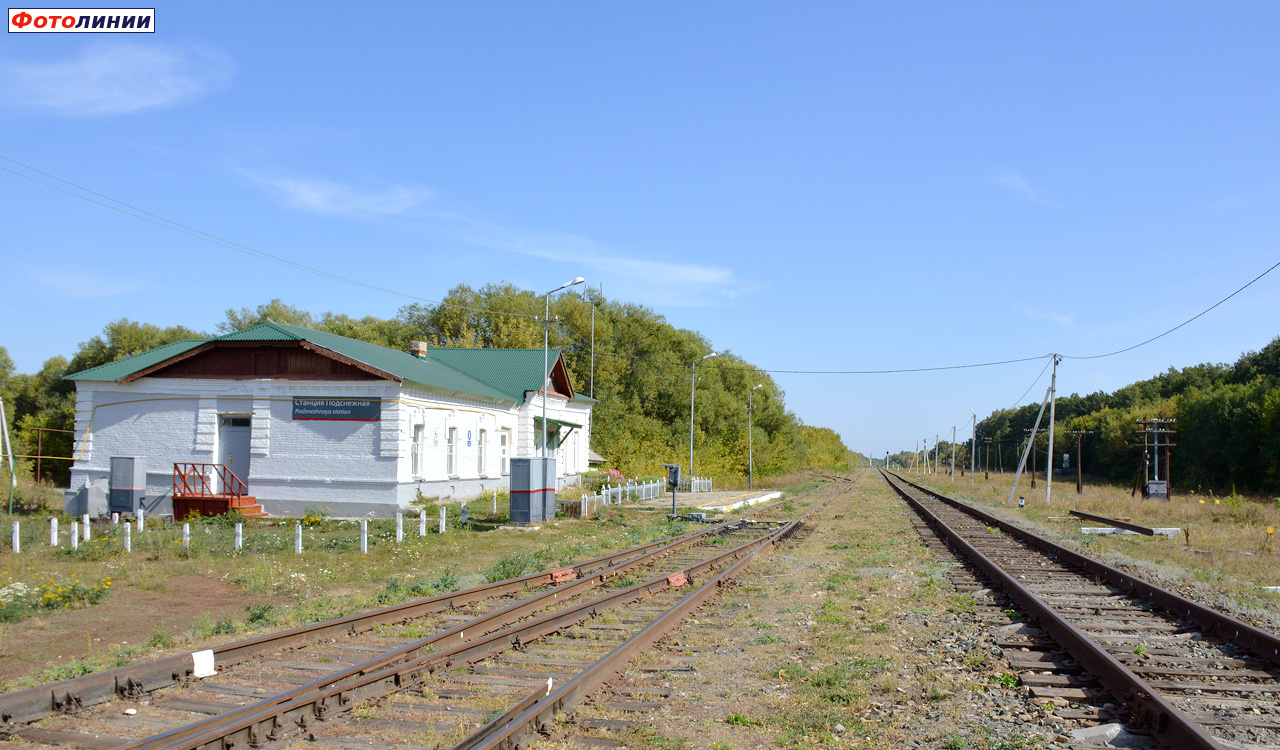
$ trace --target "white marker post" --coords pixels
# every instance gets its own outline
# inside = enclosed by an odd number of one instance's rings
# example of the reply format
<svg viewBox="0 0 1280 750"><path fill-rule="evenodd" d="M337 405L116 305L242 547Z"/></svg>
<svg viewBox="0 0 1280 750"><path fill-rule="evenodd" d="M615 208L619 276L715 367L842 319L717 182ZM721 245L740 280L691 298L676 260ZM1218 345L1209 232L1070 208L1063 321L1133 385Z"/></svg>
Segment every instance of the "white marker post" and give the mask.
<svg viewBox="0 0 1280 750"><path fill-rule="evenodd" d="M367 554L368 546L368 542L367 519L360 519L360 550L362 554Z"/></svg>
<svg viewBox="0 0 1280 750"><path fill-rule="evenodd" d="M190 526L189 522L184 522L182 532L182 545L185 550L189 550L191 538L190 537Z"/></svg>
<svg viewBox="0 0 1280 750"><path fill-rule="evenodd" d="M498 489L493 490L492 503L492 512L495 517L497 512Z"/></svg>
<svg viewBox="0 0 1280 750"><path fill-rule="evenodd" d="M295 525L294 546L295 554L302 554L302 527L300 523Z"/></svg>
<svg viewBox="0 0 1280 750"><path fill-rule="evenodd" d="M124 528L123 538L124 542L124 550L127 554L131 552L132 523L129 521L124 521Z"/></svg>
<svg viewBox="0 0 1280 750"><path fill-rule="evenodd" d="M138 528L139 532L145 531L145 519L146 511L140 507L137 513L138 524Z"/></svg>
<svg viewBox="0 0 1280 750"><path fill-rule="evenodd" d="M396 516L396 542L399 543L403 542L404 535L403 524L403 514L397 511Z"/></svg>
<svg viewBox="0 0 1280 750"><path fill-rule="evenodd" d="M446 521L446 508L442 505L439 510L440 510L439 525L439 534L443 535L445 533Z"/></svg>
<svg viewBox="0 0 1280 750"><path fill-rule="evenodd" d="M15 554L20 552L20 521L13 521L12 528L12 547Z"/></svg>
<svg viewBox="0 0 1280 750"><path fill-rule="evenodd" d="M111 521L113 525L119 525L120 516L118 512L113 512L111 516Z"/></svg>
<svg viewBox="0 0 1280 750"><path fill-rule="evenodd" d="M73 520L71 524L71 531L70 536L71 548L73 551L78 549L79 533L78 522Z"/></svg>
<svg viewBox="0 0 1280 750"><path fill-rule="evenodd" d="M91 533L90 528L90 517L87 513L82 516L82 522L83 526L82 531L83 535L82 540L86 542L90 540Z"/></svg>
<svg viewBox="0 0 1280 750"><path fill-rule="evenodd" d="M58 535L58 519L54 517L50 519L50 546L57 547L59 542Z"/></svg>
<svg viewBox="0 0 1280 750"><path fill-rule="evenodd" d="M427 520L425 508L420 509L419 522L419 537L425 537L427 533Z"/></svg>
<svg viewBox="0 0 1280 750"><path fill-rule="evenodd" d="M237 522L234 527L234 549L237 553L243 549L243 523Z"/></svg>

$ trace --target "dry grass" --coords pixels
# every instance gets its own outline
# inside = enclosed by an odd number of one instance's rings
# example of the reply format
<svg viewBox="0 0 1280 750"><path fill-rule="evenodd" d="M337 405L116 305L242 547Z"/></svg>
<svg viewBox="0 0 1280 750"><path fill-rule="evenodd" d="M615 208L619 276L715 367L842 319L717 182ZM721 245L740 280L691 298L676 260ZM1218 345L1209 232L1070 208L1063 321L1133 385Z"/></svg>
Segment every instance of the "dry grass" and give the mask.
<svg viewBox="0 0 1280 750"><path fill-rule="evenodd" d="M1239 496L1188 495L1176 493L1169 502L1132 497L1128 489L1099 483L1085 483L1082 494L1076 494L1074 478L1055 477L1052 503L1046 503L1044 475L1037 478L1037 489L1031 490L1029 477L1024 474L1016 495L1027 498L1027 506L1020 510L1016 501L1006 504L1013 481L1012 474L992 474L989 481L978 474L972 487L969 476L950 482L945 474L932 479L909 474L907 478L929 485L943 493L1025 519L1054 536L1071 539L1094 555L1118 554L1160 565L1187 583L1210 581L1233 593L1276 600L1274 596L1259 594L1255 586L1280 586L1280 544L1266 529L1280 527L1280 502ZM1079 533L1079 527L1101 525L1079 519L1061 522L1050 517L1067 517L1072 509L1110 518L1129 518L1132 523L1149 527L1179 527L1189 534L1190 546L1186 536L1174 539L1140 536L1086 536Z"/></svg>

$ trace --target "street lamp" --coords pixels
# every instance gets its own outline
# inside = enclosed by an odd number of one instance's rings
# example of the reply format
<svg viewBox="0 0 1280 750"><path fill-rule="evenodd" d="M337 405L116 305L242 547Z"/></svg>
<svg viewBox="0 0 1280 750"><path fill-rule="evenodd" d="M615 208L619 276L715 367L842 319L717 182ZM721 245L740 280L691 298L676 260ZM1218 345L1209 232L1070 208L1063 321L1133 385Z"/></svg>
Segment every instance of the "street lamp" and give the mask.
<svg viewBox="0 0 1280 750"><path fill-rule="evenodd" d="M748 427L749 457L749 490L753 489L753 462L752 439L752 423L753 403L752 398L754 390L762 388L764 384L758 384L749 390Z"/></svg>
<svg viewBox="0 0 1280 750"><path fill-rule="evenodd" d="M556 292L572 286L584 283L585 279L581 276L552 290L544 295L544 381L542 391L542 427L541 431L542 443L542 457L547 457L547 380L549 373L549 297Z"/></svg>
<svg viewBox="0 0 1280 750"><path fill-rule="evenodd" d="M717 356L717 353L713 352L695 360L691 363L691 390L690 423L689 462L690 468L689 474L690 480L692 483L694 466L693 456L694 448L694 405L696 382L696 364L706 359Z"/></svg>

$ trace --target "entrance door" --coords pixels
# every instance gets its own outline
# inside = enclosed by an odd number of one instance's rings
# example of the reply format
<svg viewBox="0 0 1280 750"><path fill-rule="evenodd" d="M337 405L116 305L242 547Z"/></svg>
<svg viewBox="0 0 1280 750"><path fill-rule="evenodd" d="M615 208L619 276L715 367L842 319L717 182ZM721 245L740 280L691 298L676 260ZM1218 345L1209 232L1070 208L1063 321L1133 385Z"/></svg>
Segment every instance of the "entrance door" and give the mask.
<svg viewBox="0 0 1280 750"><path fill-rule="evenodd" d="M243 482L248 483L250 460L251 416L221 415L219 419L218 448L218 463L225 465ZM218 487L217 492L229 492L230 488Z"/></svg>

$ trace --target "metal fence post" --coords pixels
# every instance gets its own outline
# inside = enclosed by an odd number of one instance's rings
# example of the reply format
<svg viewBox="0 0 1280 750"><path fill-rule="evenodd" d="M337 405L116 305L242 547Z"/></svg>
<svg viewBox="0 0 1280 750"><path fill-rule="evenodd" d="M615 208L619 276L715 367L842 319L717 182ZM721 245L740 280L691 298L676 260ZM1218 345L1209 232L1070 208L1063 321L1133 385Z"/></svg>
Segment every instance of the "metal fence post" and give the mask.
<svg viewBox="0 0 1280 750"><path fill-rule="evenodd" d="M132 523L129 521L125 521L124 524L123 536L124 544L124 549L126 553L130 553L131 549Z"/></svg>
<svg viewBox="0 0 1280 750"><path fill-rule="evenodd" d="M368 546L368 538L367 519L362 518L360 521L360 550L362 554L367 554Z"/></svg>
<svg viewBox="0 0 1280 750"><path fill-rule="evenodd" d="M58 519L54 517L50 519L50 546L54 547L58 547Z"/></svg>
<svg viewBox="0 0 1280 750"><path fill-rule="evenodd" d="M396 534L395 539L397 543L403 542L404 535L403 526L403 514L400 512L396 512Z"/></svg>
<svg viewBox="0 0 1280 750"><path fill-rule="evenodd" d="M298 522L295 526L294 544L295 554L302 554L302 525Z"/></svg>
<svg viewBox="0 0 1280 750"><path fill-rule="evenodd" d="M234 549L237 553L243 549L243 523L237 522L234 527Z"/></svg>

